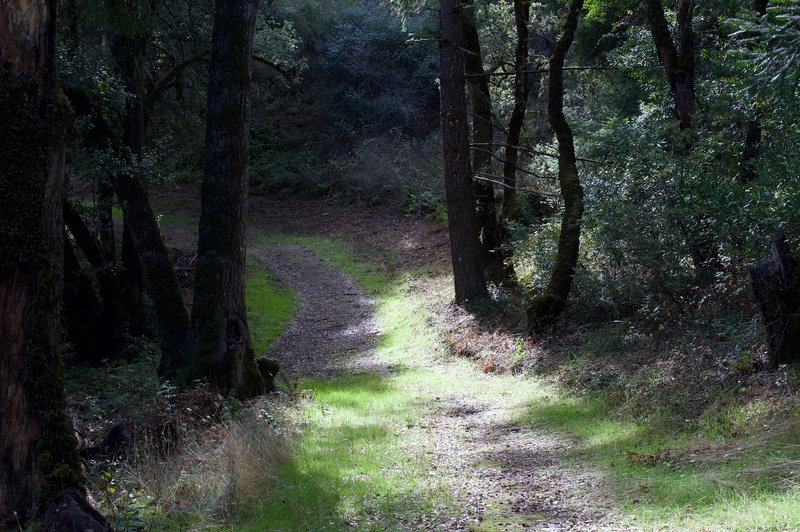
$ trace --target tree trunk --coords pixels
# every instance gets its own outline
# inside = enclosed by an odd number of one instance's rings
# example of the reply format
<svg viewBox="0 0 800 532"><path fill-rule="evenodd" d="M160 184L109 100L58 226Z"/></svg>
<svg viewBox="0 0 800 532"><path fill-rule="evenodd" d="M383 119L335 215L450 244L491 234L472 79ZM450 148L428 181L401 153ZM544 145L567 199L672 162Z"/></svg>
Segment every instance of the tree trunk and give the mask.
<svg viewBox="0 0 800 532"><path fill-rule="evenodd" d="M166 372L177 370L178 381L188 383L195 379L208 379L225 393L232 390L240 397L251 397L264 391L266 383L258 371L248 326L244 295L246 217L248 185L248 153L251 79L251 58L257 0L216 0L210 62L204 179L201 192L202 204L191 334L186 357L179 366L175 364L163 368Z"/></svg>
<svg viewBox="0 0 800 532"><path fill-rule="evenodd" d="M514 0L515 23L517 39L515 50L514 103L509 123L504 155L503 178L505 186L503 190L503 202L500 220L501 249L507 254L511 245L508 224L515 216L517 207L516 176L519 163L519 152L518 148L527 108L530 86L527 72L529 49L528 45L529 37L528 27L530 8L530 3L526 0ZM513 279L514 271L508 257L508 273Z"/></svg>
<svg viewBox="0 0 800 532"><path fill-rule="evenodd" d="M505 157L503 171L505 186L503 196L502 222L509 220L514 216L517 201L516 188L516 175L518 164L518 148L527 106L529 87L527 70L528 66L528 24L530 8L530 3L525 0L514 0L515 21L517 40L515 51L514 104L509 122L505 151Z"/></svg>
<svg viewBox="0 0 800 532"><path fill-rule="evenodd" d="M4 2L0 15L0 123L4 125L0 139L0 153L5 154L0 170L0 361L0 522L17 527L40 512L47 501L62 487L83 488L76 440L66 412L60 345L59 307L63 288L63 227L62 216L65 138L72 112L57 85L55 63L55 0L31 2L13 0Z"/></svg>
<svg viewBox="0 0 800 532"><path fill-rule="evenodd" d="M469 157L468 131L466 107L463 51L464 47L463 24L463 7L459 0L440 0L440 105L446 202L455 288L455 301L459 303L485 298L488 294L482 264Z"/></svg>
<svg viewBox="0 0 800 532"><path fill-rule="evenodd" d="M136 177L127 172L120 172L116 178L116 190L125 219L125 227L139 264L145 290L151 301L157 326L162 359L169 359L179 355L189 330L189 318L171 257L165 244L153 211L150 207L147 192Z"/></svg>
<svg viewBox="0 0 800 532"><path fill-rule="evenodd" d="M768 369L775 369L780 365L800 359L800 258L791 251L785 234L780 230L772 242L772 258L750 269L752 288L763 317L767 335L769 351L767 360L764 365Z"/></svg>
<svg viewBox="0 0 800 532"><path fill-rule="evenodd" d="M472 172L491 173L493 132L492 117L492 107L488 81L483 65L481 48L476 24L474 0L465 6L464 27L465 54L464 63L472 107L472 122L473 142L477 148L472 151ZM502 254L499 248L500 243L493 183L479 179L473 179L473 189L475 196L478 231L481 248L482 261L487 277L494 282L502 282L506 277Z"/></svg>
<svg viewBox="0 0 800 532"><path fill-rule="evenodd" d="M677 18L680 42L680 48L676 47L665 16L661 0L647 0L647 16L659 59L668 80L675 104L676 113L682 130L691 128L695 104L694 99L694 82L695 62L694 35L692 27L692 16L693 0L680 0Z"/></svg>
<svg viewBox="0 0 800 532"><path fill-rule="evenodd" d="M572 0L564 26L564 30L557 43L549 63L548 106L548 115L551 126L557 136L559 151L558 164L559 168L558 175L564 207L556 257L551 278L543 294L535 297L528 310L528 326L531 332L539 332L553 325L561 315L570 292L578 258L580 239L580 229L583 210L583 191L578 174L572 132L563 112L563 70L565 57L573 41L584 0Z"/></svg>
<svg viewBox="0 0 800 532"><path fill-rule="evenodd" d="M98 311L90 321L84 321L78 327L78 331L67 330L67 337L77 346L90 340L91 349L78 352L86 362L95 363L102 358L114 357L117 348L116 337L119 332L118 328L123 319L123 313L119 283L113 267L114 263L106 261L100 244L86 225L78 212L69 202L64 202L64 222L89 264L96 279L100 294ZM66 321L73 322L86 311L76 307L91 307L81 302L96 300L90 277L80 267L77 257L73 259L69 255L74 253L69 240L65 240L65 274L69 274L65 281L65 305L63 313ZM76 338L81 328L86 330L85 338Z"/></svg>
<svg viewBox="0 0 800 532"><path fill-rule="evenodd" d="M127 235L137 258L145 291L151 300L158 331L163 364L170 365L172 360L179 356L189 331L190 323L172 261L147 196L147 191L134 171L122 170L115 175L114 187L123 212ZM129 96L127 100L124 121L123 141L136 162L144 155L144 107L142 101L144 79L145 51L148 35L140 33L135 35L115 35L112 39L112 52ZM129 283L135 283L137 279L136 272L131 272L127 279ZM133 295L138 291L135 285L128 287Z"/></svg>
<svg viewBox="0 0 800 532"><path fill-rule="evenodd" d="M758 174L756 168L762 134L762 126L760 118L755 118L748 122L744 147L740 159L740 170L738 176L738 181L742 184L746 184L756 179Z"/></svg>
<svg viewBox="0 0 800 532"><path fill-rule="evenodd" d="M760 118L760 113L756 111L756 116L748 122L746 133L745 143L740 160L740 171L738 177L738 181L742 184L746 184L756 179L758 175L757 168L757 161L762 134L762 124ZM753 4L753 8L761 17L766 14L768 4L768 0L754 0Z"/></svg>

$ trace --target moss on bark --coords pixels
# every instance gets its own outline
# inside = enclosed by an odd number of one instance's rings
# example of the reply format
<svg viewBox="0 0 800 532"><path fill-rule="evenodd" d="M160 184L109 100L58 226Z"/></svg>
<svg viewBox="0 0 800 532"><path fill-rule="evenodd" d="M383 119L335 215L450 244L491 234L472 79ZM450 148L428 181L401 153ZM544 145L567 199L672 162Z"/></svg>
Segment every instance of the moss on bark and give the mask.
<svg viewBox="0 0 800 532"><path fill-rule="evenodd" d="M64 487L83 489L77 445L71 424L67 417L63 388L63 372L59 349L61 337L58 316L62 287L62 205L65 137L72 114L69 104L60 92L38 80L20 79L6 73L0 75L0 150L4 155L4 163L0 169L0 287L0 388L14 393L4 393L0 408L0 514L4 517L14 512L23 521L37 514L47 500Z"/></svg>

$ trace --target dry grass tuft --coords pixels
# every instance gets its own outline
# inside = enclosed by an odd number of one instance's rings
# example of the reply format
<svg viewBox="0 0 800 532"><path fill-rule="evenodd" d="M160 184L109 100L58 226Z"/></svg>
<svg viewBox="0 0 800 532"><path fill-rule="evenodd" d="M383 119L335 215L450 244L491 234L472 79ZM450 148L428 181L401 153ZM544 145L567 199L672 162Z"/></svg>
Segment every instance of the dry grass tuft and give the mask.
<svg viewBox="0 0 800 532"><path fill-rule="evenodd" d="M195 390L174 403L181 405L169 426L178 432L166 434L167 441L158 442L153 438L138 448L137 457L119 470L119 485L127 485L142 510L137 517L147 523L149 529L168 528L177 525L195 528L230 526L257 508L259 502L275 490L279 468L291 455L292 435L278 424L279 417L274 414L275 402L266 400L246 406L232 419L229 411L226 420L219 420L219 407L213 416L213 403L203 391ZM118 514L119 508L111 513Z"/></svg>

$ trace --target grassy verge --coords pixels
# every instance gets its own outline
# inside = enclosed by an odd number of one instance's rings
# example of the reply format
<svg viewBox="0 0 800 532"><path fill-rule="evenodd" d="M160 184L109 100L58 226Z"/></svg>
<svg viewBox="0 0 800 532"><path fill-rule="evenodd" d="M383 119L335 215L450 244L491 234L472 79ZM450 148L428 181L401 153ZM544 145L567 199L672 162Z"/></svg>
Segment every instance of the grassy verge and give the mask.
<svg viewBox="0 0 800 532"><path fill-rule="evenodd" d="M787 435L765 434L757 442L747 439L735 441L710 440L703 431L673 435L665 434L652 425L615 419L607 413L612 407L600 398L589 399L563 396L529 405L527 412L518 422L541 424L576 436L580 444L565 455L566 462L578 470L590 465L603 471L617 502L627 517L624 523L651 528L678 530L690 529L767 530L796 529L800 524L799 492L790 472L798 465L798 446L786 440Z"/></svg>
<svg viewBox="0 0 800 532"><path fill-rule="evenodd" d="M274 340L282 333L291 321L296 311L296 305L293 290L279 285L268 274L254 258L248 258L245 291L245 297L249 324L253 345L257 355L263 354Z"/></svg>

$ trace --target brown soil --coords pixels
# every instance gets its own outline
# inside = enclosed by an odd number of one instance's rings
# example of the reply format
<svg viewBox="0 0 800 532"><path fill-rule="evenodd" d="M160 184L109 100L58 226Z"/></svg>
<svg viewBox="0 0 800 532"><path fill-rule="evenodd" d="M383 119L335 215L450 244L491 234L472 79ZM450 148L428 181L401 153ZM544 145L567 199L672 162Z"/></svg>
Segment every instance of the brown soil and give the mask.
<svg viewBox="0 0 800 532"><path fill-rule="evenodd" d="M448 482L464 510L464 515L441 523L434 516L420 516L420 527L427 529L467 529L482 525L488 530L612 530L614 518L603 501L602 479L591 474L574 472L562 466L560 459L575 442L533 426L510 424L514 413L502 406L479 404L467 396L444 399L433 410L434 414L417 422L429 432L433 450L432 462ZM298 297L298 312L291 326L271 348L271 356L277 357L290 375L323 377L354 365L366 371L388 371L371 363L369 354L378 333L373 317L375 305L350 278L300 245L259 245L250 251L278 281L293 288ZM358 254L391 271L413 270L440 270L449 263L446 226L388 210L327 204L321 201L305 199L282 200L258 197L251 199L250 218L251 229L263 233L321 234L351 244ZM180 211L196 215L198 202L196 192L187 186L162 187L153 193L154 207L162 212ZM486 337L513 350L511 336L501 332L482 333L471 320L460 322L471 330L461 333L487 348L493 347ZM181 224L164 224L168 243L183 250L193 239L192 230ZM455 323L465 318L455 310L446 321L452 335Z"/></svg>

